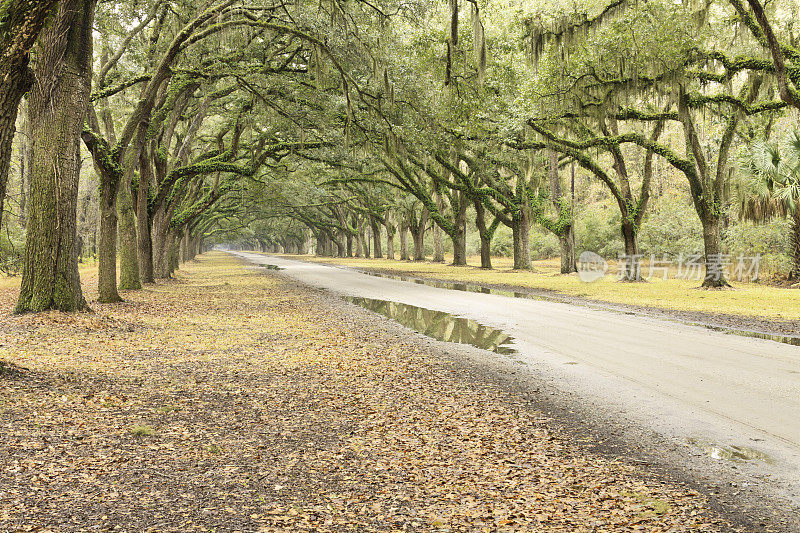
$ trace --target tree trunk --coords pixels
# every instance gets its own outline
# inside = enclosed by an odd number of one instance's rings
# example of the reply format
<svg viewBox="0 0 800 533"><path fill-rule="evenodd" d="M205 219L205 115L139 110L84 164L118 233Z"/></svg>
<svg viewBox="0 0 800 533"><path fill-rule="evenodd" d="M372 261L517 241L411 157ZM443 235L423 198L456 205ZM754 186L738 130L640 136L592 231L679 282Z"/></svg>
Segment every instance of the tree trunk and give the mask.
<svg viewBox="0 0 800 533"><path fill-rule="evenodd" d="M790 240L791 251L793 262L793 266L789 276L789 280L796 280L800 279L800 206L795 206L794 212L792 214L792 226Z"/></svg>
<svg viewBox="0 0 800 533"><path fill-rule="evenodd" d="M387 222L385 228L386 226L387 238L387 251L386 255L387 259L394 260L395 256L394 243L394 238L396 230L395 226L392 224Z"/></svg>
<svg viewBox="0 0 800 533"><path fill-rule="evenodd" d="M704 229L703 233L705 257L705 277L701 286L705 288L720 288L731 287L725 278L720 231L720 218L712 214L708 214L700 218Z"/></svg>
<svg viewBox="0 0 800 533"><path fill-rule="evenodd" d="M365 257L365 244L363 222L362 220L358 220L356 227L356 251L355 256L359 258Z"/></svg>
<svg viewBox="0 0 800 533"><path fill-rule="evenodd" d="M140 279L142 283L154 283L152 238L150 231L152 221L149 212L148 193L153 179L151 163L147 151L143 149L140 159L140 178L137 191L136 214L136 228Z"/></svg>
<svg viewBox="0 0 800 533"><path fill-rule="evenodd" d="M347 257L353 257L353 236L349 233L348 232L346 236L347 244L346 242L347 248Z"/></svg>
<svg viewBox="0 0 800 533"><path fill-rule="evenodd" d="M424 235L425 231L424 226L417 227L417 231L411 230L414 246L414 250L413 261L424 261L425 257L424 252Z"/></svg>
<svg viewBox="0 0 800 533"><path fill-rule="evenodd" d="M30 85L26 69L22 71L13 73L11 77L0 84L0 230L2 226L2 216L7 187L12 151L12 143L15 133L15 127L18 110L22 97ZM24 158L24 151L22 157Z"/></svg>
<svg viewBox="0 0 800 533"><path fill-rule="evenodd" d="M405 261L409 260L408 247L407 239L408 231L408 226L404 224L401 224L399 232L400 242L400 260Z"/></svg>
<svg viewBox="0 0 800 533"><path fill-rule="evenodd" d="M474 206L476 213L476 225L479 233L480 241L481 269L492 269L491 258L491 236L486 225L485 213L485 209L480 201L475 201Z"/></svg>
<svg viewBox="0 0 800 533"><path fill-rule="evenodd" d="M24 105L22 128L23 130L23 136L20 142L20 198L19 202L20 210L20 223L24 228L27 223L27 219L29 188L29 179L28 175L29 171L29 160L30 156L29 143L31 136L28 117L27 105ZM2 195L0 195L0 203L2 203ZM0 205L0 213L3 209Z"/></svg>
<svg viewBox="0 0 800 533"><path fill-rule="evenodd" d="M180 241L180 257L182 264L190 260L189 255L189 241L190 239L189 234L188 227L185 227L183 233L182 237Z"/></svg>
<svg viewBox="0 0 800 533"><path fill-rule="evenodd" d="M444 256L443 233L441 228L438 225L434 224L432 234L433 232L433 245L434 249L433 262L445 262Z"/></svg>
<svg viewBox="0 0 800 533"><path fill-rule="evenodd" d="M152 237L153 247L153 267L155 279L166 279L170 277L169 266L169 244L168 240L169 226L169 220L167 216L163 211L163 208L159 208L154 214L153 219Z"/></svg>
<svg viewBox="0 0 800 533"><path fill-rule="evenodd" d="M78 270L76 248L77 235L76 228L78 183L80 170L80 141L91 89L92 61L92 34L95 0L64 0L59 5L57 13L50 25L40 36L35 52L35 81L30 94L29 106L33 144L31 163L31 199L21 286L15 313L53 309L67 311L84 310L88 307L81 288Z"/></svg>
<svg viewBox="0 0 800 533"><path fill-rule="evenodd" d="M466 241L466 234L465 227L457 230L455 236L451 239L453 243L453 250L454 256L452 265L456 266L467 266Z"/></svg>
<svg viewBox="0 0 800 533"><path fill-rule="evenodd" d="M169 259L168 261L170 278L172 275L179 267L179 240L176 235L171 231L168 238L169 240Z"/></svg>
<svg viewBox="0 0 800 533"><path fill-rule="evenodd" d="M120 277L120 289L127 290L137 290L142 288L139 267L138 249L139 245L136 230L137 223L134 213L130 180L124 178L119 186L117 200L117 207L119 218Z"/></svg>
<svg viewBox="0 0 800 533"><path fill-rule="evenodd" d="M574 246L574 227L570 225L563 236L559 237L561 253L561 274L567 274L577 272L576 258Z"/></svg>
<svg viewBox="0 0 800 533"><path fill-rule="evenodd" d="M372 233L374 246L373 257L377 259L383 258L382 248L380 227L377 220L373 218L370 222Z"/></svg>
<svg viewBox="0 0 800 533"><path fill-rule="evenodd" d="M117 289L116 263L117 251L117 229L118 223L116 207L116 179L105 174L102 169L97 169L100 176L99 198L100 208L100 220L98 264L98 302L103 303L110 303L122 301Z"/></svg>
<svg viewBox="0 0 800 533"><path fill-rule="evenodd" d="M514 270L532 270L530 246L530 216L528 207L521 207L518 212L513 214L512 219L513 248L514 260Z"/></svg>
<svg viewBox="0 0 800 533"><path fill-rule="evenodd" d="M466 198L458 194L457 211L454 218L455 234L451 236L454 257L453 262L454 266L467 266L466 241L466 216L468 205Z"/></svg>
<svg viewBox="0 0 800 533"><path fill-rule="evenodd" d="M636 229L632 223L626 220L627 214L623 213L623 221L621 229L625 250L625 257L622 259L623 263L622 267L623 269L621 279L624 281L642 281L641 271Z"/></svg>
<svg viewBox="0 0 800 533"><path fill-rule="evenodd" d="M337 249L337 257L346 257L346 248L345 239L341 232L337 233L335 242Z"/></svg>

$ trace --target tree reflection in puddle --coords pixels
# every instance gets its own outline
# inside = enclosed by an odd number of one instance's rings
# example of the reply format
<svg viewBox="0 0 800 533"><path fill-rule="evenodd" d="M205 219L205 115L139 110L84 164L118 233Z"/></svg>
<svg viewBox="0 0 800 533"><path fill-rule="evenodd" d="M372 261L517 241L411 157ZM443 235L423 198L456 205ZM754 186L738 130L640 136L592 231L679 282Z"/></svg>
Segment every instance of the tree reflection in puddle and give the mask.
<svg viewBox="0 0 800 533"><path fill-rule="evenodd" d="M358 297L346 297L347 301L383 315L396 321L418 332L441 341L468 344L504 355L510 355L518 352L507 345L513 344L513 338L500 330L489 327L470 319L455 316L448 313L391 301Z"/></svg>

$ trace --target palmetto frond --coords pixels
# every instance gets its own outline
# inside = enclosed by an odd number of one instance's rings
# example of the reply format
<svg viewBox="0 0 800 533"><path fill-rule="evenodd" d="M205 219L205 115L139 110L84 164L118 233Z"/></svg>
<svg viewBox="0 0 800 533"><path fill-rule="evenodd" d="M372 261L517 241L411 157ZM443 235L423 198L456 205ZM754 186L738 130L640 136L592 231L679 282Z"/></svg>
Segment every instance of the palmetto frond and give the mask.
<svg viewBox="0 0 800 533"><path fill-rule="evenodd" d="M755 221L764 221L776 217L784 217L795 212L800 204L800 131L795 131L788 135L782 146L764 142L752 144L742 161L741 166L747 177L746 191L742 198L740 217Z"/></svg>

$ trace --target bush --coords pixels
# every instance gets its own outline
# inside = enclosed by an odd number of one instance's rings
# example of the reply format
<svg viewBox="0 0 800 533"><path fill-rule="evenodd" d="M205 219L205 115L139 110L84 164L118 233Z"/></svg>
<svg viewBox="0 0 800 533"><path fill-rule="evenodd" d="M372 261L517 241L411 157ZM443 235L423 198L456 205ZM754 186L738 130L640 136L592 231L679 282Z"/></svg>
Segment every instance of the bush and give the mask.
<svg viewBox="0 0 800 533"><path fill-rule="evenodd" d="M497 229L491 243L490 248L492 255L509 257L513 256L513 234L512 229L504 225L500 225Z"/></svg>
<svg viewBox="0 0 800 533"><path fill-rule="evenodd" d="M787 275L791 269L792 265L790 254L790 222L785 219L777 219L763 224L757 224L747 221L739 222L729 227L726 233L724 242L728 252L734 257L742 256L749 257L761 254L760 270L764 272Z"/></svg>
<svg viewBox="0 0 800 533"><path fill-rule="evenodd" d="M650 208L640 228L638 241L640 252L646 256L653 254L660 257L666 254L674 256L681 254L687 255L702 252L704 248L702 236L702 226L693 205L686 199L674 193L668 193L650 204Z"/></svg>
<svg viewBox="0 0 800 533"><path fill-rule="evenodd" d="M541 228L534 226L531 232L530 248L533 259L546 259L559 256L561 252L559 240L557 236L550 232Z"/></svg>
<svg viewBox="0 0 800 533"><path fill-rule="evenodd" d="M607 258L615 258L624 251L624 247L620 232L621 217L618 211L614 211L603 205L595 205L587 208L577 213L575 225L576 233L576 252L591 251Z"/></svg>

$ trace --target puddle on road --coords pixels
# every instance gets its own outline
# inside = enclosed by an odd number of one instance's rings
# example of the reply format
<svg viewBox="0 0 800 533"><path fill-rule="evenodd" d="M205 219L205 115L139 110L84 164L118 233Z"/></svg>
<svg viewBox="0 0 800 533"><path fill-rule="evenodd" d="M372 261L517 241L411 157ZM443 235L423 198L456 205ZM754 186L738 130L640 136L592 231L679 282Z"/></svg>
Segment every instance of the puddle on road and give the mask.
<svg viewBox="0 0 800 533"><path fill-rule="evenodd" d="M274 270L284 270L284 268L273 264L259 264L257 265L267 269Z"/></svg>
<svg viewBox="0 0 800 533"><path fill-rule="evenodd" d="M392 319L418 332L441 341L468 344L504 355L511 355L518 352L507 345L513 344L513 338L500 330L489 327L467 318L454 316L448 313L390 301L348 296L345 300Z"/></svg>
<svg viewBox="0 0 800 533"><path fill-rule="evenodd" d="M763 332L744 330L739 330L716 326L697 323L693 323L692 325L703 327L715 331L727 334L775 341L796 346L800 346L800 336L780 335Z"/></svg>
<svg viewBox="0 0 800 533"><path fill-rule="evenodd" d="M416 278L411 277L359 270L359 272L372 276L430 286L438 288L468 292L497 295L518 298L536 299L537 300L558 302L559 300L522 292L517 292L498 289L477 285Z"/></svg>
<svg viewBox="0 0 800 533"><path fill-rule="evenodd" d="M688 439L690 445L701 450L710 457L717 460L736 462L761 461L768 464L774 464L774 459L769 455L750 447L733 445L725 446L692 438Z"/></svg>
<svg viewBox="0 0 800 533"><path fill-rule="evenodd" d="M508 297L529 299L559 303L566 303L561 299L523 292L516 292L470 284L421 279L412 277L359 270L359 272L372 276L408 282L440 288L461 291L496 295ZM769 340L796 346L800 346L800 336L782 335L756 331L744 330L693 322L682 322L692 326L701 327L726 334ZM636 313L629 311L622 311L604 308L604 310L628 315L635 315Z"/></svg>

